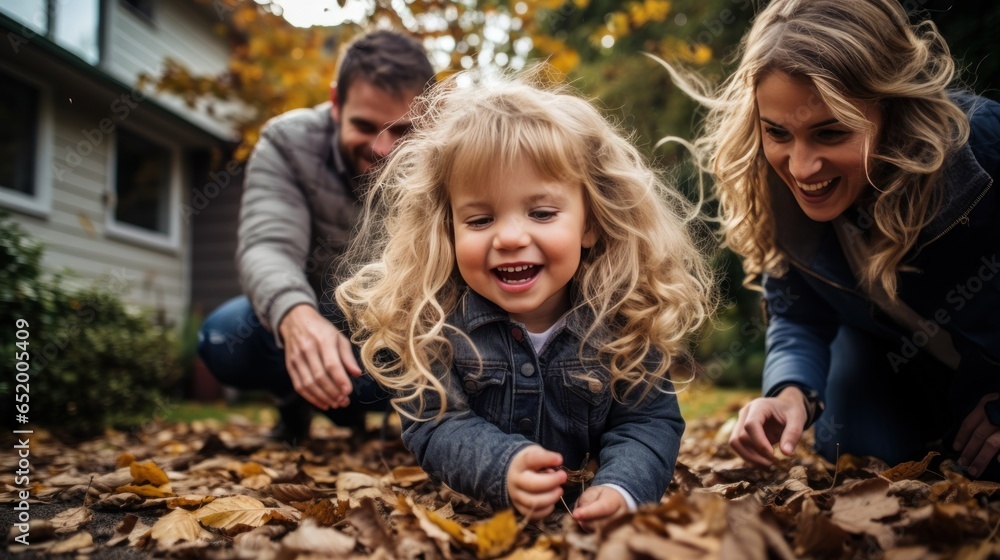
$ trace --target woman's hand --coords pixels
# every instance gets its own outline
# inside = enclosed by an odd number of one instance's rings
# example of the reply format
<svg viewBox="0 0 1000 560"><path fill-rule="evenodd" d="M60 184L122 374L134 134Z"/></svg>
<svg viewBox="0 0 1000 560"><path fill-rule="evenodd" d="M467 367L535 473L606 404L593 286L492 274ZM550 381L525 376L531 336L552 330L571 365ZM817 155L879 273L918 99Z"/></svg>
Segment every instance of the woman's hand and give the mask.
<svg viewBox="0 0 1000 560"><path fill-rule="evenodd" d="M511 502L520 513L531 519L542 519L551 514L563 494L562 485L567 481L567 474L562 468L563 460L560 454L549 451L538 445L531 445L518 452L511 462L507 475L507 489Z"/></svg>
<svg viewBox="0 0 1000 560"><path fill-rule="evenodd" d="M983 397L977 405L963 422L954 440L953 449L962 452L957 462L962 466L967 466L969 475L976 477L983 473L1000 449L1000 426L992 423L988 417L985 408L987 404L1000 398L1000 394L992 393Z"/></svg>
<svg viewBox="0 0 1000 560"><path fill-rule="evenodd" d="M789 386L773 397L757 398L741 409L734 429L729 441L732 448L744 459L756 465L766 467L771 465L774 460L773 444L780 442L780 450L787 455L791 455L801 436L808 417L804 396L801 390L794 386Z"/></svg>
<svg viewBox="0 0 1000 560"><path fill-rule="evenodd" d="M586 489L581 495L572 514L575 520L580 523L582 528L589 531L628 511L628 505L620 492L613 488L605 486L597 485Z"/></svg>

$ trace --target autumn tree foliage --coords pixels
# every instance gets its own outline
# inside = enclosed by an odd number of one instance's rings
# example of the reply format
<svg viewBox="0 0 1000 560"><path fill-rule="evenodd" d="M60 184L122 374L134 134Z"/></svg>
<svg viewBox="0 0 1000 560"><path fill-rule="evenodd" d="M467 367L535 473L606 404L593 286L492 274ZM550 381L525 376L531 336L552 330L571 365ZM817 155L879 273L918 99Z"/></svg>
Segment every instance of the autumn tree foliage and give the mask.
<svg viewBox="0 0 1000 560"><path fill-rule="evenodd" d="M371 2L363 19L333 27L295 27L283 19L281 6L267 0L198 0L212 5L219 18L216 31L232 39L232 49L228 67L222 75L197 75L176 60L166 59L159 74L143 76L143 83L182 97L190 106L202 105L215 114L233 121L242 138L235 157L245 158L257 139L260 126L270 118L291 109L315 105L329 98L329 88L339 47L356 34L372 28L403 29L422 39L441 75L476 66L517 69L534 59L543 59L569 77L584 64L607 59L610 52L644 50L672 59L702 64L712 60L712 48L668 29L675 6L668 0L633 0L624 2L592 0L415 0L407 3L382 0Z"/></svg>

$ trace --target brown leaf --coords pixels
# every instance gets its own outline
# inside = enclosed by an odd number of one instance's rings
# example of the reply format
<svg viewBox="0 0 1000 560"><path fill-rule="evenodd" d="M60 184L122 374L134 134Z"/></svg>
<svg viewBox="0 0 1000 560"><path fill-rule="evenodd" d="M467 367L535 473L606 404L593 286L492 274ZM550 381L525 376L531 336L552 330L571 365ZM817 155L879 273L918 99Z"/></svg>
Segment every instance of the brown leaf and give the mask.
<svg viewBox="0 0 1000 560"><path fill-rule="evenodd" d="M394 557L392 534L378 513L374 500L366 499L361 502L360 506L349 511L347 515L347 520L358 532L358 541L370 551L374 551L383 545Z"/></svg>
<svg viewBox="0 0 1000 560"><path fill-rule="evenodd" d="M66 554L78 552L83 552L87 549L91 548L94 544L92 536L87 532L81 531L64 540L57 542L48 550L49 554L55 555L62 554Z"/></svg>
<svg viewBox="0 0 1000 560"><path fill-rule="evenodd" d="M314 519L317 525L323 527L328 527L340 522L345 518L350 506L349 502L345 501L341 501L335 502L330 499L323 499L305 504L304 508L300 508L302 512L302 519L310 518Z"/></svg>
<svg viewBox="0 0 1000 560"><path fill-rule="evenodd" d="M136 485L149 484L155 486L161 486L169 483L169 479L163 470L162 470L152 461L147 461L144 463L132 462L129 466L133 481Z"/></svg>
<svg viewBox="0 0 1000 560"><path fill-rule="evenodd" d="M193 513L196 519L206 526L225 530L236 529L240 526L245 526L249 529L261 526L274 519L281 521L289 520L288 516L277 509L264 506L260 501L248 496L238 495L218 499L200 508Z"/></svg>
<svg viewBox="0 0 1000 560"><path fill-rule="evenodd" d="M143 498L135 493L127 492L109 494L94 504L95 508L101 510L129 510L143 503Z"/></svg>
<svg viewBox="0 0 1000 560"><path fill-rule="evenodd" d="M887 544L893 542L896 536L889 527L877 520L898 514L900 510L899 499L888 494L889 482L881 478L861 480L857 483L840 487L830 493L836 495L836 499L831 510L833 522L850 533L864 533L875 537L884 550L888 548Z"/></svg>
<svg viewBox="0 0 1000 560"><path fill-rule="evenodd" d="M189 508L193 506L201 506L215 500L216 496L192 495L185 495L172 498L166 499L166 505L168 509L183 508Z"/></svg>
<svg viewBox="0 0 1000 560"><path fill-rule="evenodd" d="M927 469L933 458L940 455L936 452L930 452L920 461L915 461L905 462L884 471L879 475L891 482L894 482L906 479L915 479L922 475Z"/></svg>
<svg viewBox="0 0 1000 560"><path fill-rule="evenodd" d="M67 509L57 514L51 519L51 523L55 529L56 534L76 533L80 527L88 523L93 517L92 512L87 508L82 506Z"/></svg>
<svg viewBox="0 0 1000 560"><path fill-rule="evenodd" d="M336 484L338 500L345 501L350 500L352 507L357 507L362 499L367 498L379 498L382 494L382 484L381 480L371 475L355 472L343 472L338 476Z"/></svg>
<svg viewBox="0 0 1000 560"><path fill-rule="evenodd" d="M233 548L244 557L260 558L265 551L276 551L279 545L273 540L287 534L289 528L279 525L265 525L246 532L241 533L235 536L233 540Z"/></svg>
<svg viewBox="0 0 1000 560"><path fill-rule="evenodd" d="M356 545L356 539L332 528L324 528L316 526L313 520L307 519L294 531L286 536L281 542L281 549L293 553L312 553L328 557L345 556L353 552Z"/></svg>
<svg viewBox="0 0 1000 560"><path fill-rule="evenodd" d="M408 487L428 480L430 478L425 471L419 467L415 466L401 466L393 469L390 474L385 477L386 482L404 487Z"/></svg>
<svg viewBox="0 0 1000 560"><path fill-rule="evenodd" d="M104 544L109 547L113 547L127 541L130 545L134 546L136 542L149 533L150 528L141 522L136 514L127 514L121 523L116 527L114 535Z"/></svg>
<svg viewBox="0 0 1000 560"><path fill-rule="evenodd" d="M261 489L262 494L273 497L285 503L300 502L306 502L327 494L317 489L303 484L279 483L272 484Z"/></svg>
<svg viewBox="0 0 1000 560"><path fill-rule="evenodd" d="M211 541L217 538L213 534L205 530L199 523L197 518L189 511L182 509L175 509L156 521L149 531L149 538L156 542L160 548L166 548L180 542L188 542Z"/></svg>
<svg viewBox="0 0 1000 560"><path fill-rule="evenodd" d="M794 534L795 553L800 556L823 557L838 557L844 549L845 543L849 537L848 533L830 521L812 499L805 499L802 503L802 508L796 520L796 530Z"/></svg>

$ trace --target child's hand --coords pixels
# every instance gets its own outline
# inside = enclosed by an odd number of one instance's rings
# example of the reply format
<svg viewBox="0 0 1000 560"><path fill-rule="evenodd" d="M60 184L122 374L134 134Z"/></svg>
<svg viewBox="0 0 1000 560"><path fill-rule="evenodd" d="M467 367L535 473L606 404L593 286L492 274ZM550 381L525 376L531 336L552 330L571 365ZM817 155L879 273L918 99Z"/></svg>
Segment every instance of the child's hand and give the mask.
<svg viewBox="0 0 1000 560"><path fill-rule="evenodd" d="M620 492L613 488L605 486L597 485L586 489L577 501L575 509L572 514L574 518L584 529L589 531L624 513L628 512L628 505Z"/></svg>
<svg viewBox="0 0 1000 560"><path fill-rule="evenodd" d="M560 454L549 451L538 445L532 445L520 451L514 456L507 474L507 489L511 502L520 513L532 519L542 519L552 512L563 493L562 484L566 483L567 473L560 468L563 461Z"/></svg>

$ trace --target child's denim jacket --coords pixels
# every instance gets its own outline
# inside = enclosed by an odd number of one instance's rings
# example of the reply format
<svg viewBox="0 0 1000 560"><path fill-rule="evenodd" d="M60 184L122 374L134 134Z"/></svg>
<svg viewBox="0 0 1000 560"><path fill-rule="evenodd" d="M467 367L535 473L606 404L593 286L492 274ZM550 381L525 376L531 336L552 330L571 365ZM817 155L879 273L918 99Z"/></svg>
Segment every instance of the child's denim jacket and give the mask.
<svg viewBox="0 0 1000 560"><path fill-rule="evenodd" d="M580 361L580 343L589 323L588 312L577 310L570 313L563 328L553 334L539 356L521 324L513 322L505 311L468 289L448 324L467 334L483 359L481 365L468 340L455 332L446 333L454 348L454 366L441 379L448 391L447 409L442 419L417 422L403 418L403 441L428 473L459 492L488 502L496 509L510 507L505 476L514 455L533 442L562 455L566 469L580 469L588 455L600 464L592 484L614 484L626 489L639 504L659 501L671 480L684 426L675 395L663 392L673 388L669 382L651 391L635 408L615 401L608 386L610 372L594 360ZM422 418L433 418L441 405L436 397L426 400ZM588 345L586 354L596 356L597 346ZM578 494L568 487L567 496Z"/></svg>

